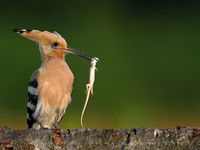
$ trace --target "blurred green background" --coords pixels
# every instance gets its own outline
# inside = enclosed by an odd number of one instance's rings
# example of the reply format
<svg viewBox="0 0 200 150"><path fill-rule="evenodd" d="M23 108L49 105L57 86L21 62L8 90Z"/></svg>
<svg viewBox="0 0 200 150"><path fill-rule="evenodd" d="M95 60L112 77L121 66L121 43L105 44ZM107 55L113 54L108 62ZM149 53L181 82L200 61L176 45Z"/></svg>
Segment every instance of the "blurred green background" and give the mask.
<svg viewBox="0 0 200 150"><path fill-rule="evenodd" d="M20 28L50 30L55 30L63 36L71 47L82 50L94 56L100 57L100 61L97 66L99 71L96 74L96 81L94 87L94 96L90 97L84 118L84 123L86 127L93 128L132 128L145 126L156 128L175 127L176 125L189 126L198 126L200 123L200 63L200 9L199 11L200 4L196 1L184 1L134 0L128 0L120 1L116 0L86 1L69 1L65 0L55 1L31 1L20 0L16 1L1 1L0 10L0 15L1 19L0 30L1 51L0 56L0 92L0 126L6 125L15 129L26 128L26 116L27 86L32 72L40 66L41 62L40 56L37 44L18 35L11 30L14 28ZM64 118L59 125L62 128L80 128L80 116L85 98L85 85L88 79L89 62L79 57L72 55L67 55L66 60L74 74L75 79L72 96L72 102L68 108Z"/></svg>

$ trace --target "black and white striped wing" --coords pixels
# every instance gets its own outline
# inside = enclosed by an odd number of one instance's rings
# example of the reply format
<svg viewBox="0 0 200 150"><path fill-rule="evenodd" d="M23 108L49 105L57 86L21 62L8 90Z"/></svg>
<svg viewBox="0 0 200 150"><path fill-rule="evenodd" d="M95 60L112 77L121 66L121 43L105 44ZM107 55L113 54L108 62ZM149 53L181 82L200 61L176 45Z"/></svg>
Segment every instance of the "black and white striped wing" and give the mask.
<svg viewBox="0 0 200 150"><path fill-rule="evenodd" d="M38 103L38 93L37 91L38 83L36 79L33 79L35 80L31 80L29 83L28 90L28 96L27 111L27 124L28 128L32 128L35 123L37 122L35 112L36 112L36 108Z"/></svg>

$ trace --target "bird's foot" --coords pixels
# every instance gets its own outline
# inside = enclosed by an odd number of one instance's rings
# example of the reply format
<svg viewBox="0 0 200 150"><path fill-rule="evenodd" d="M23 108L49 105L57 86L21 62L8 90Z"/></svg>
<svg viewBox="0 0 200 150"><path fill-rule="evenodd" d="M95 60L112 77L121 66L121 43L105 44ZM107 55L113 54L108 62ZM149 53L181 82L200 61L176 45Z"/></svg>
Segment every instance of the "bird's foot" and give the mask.
<svg viewBox="0 0 200 150"><path fill-rule="evenodd" d="M47 130L49 129L45 127L39 122L38 122L40 125L40 130Z"/></svg>
<svg viewBox="0 0 200 150"><path fill-rule="evenodd" d="M55 125L51 128L54 129L58 129L60 128L56 125Z"/></svg>

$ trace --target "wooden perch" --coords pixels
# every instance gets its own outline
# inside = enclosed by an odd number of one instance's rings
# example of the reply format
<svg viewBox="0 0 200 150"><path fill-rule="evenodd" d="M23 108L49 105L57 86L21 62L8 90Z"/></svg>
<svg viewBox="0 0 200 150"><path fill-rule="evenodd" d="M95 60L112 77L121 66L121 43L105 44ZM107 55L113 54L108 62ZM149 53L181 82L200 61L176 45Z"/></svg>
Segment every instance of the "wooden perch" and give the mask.
<svg viewBox="0 0 200 150"><path fill-rule="evenodd" d="M22 150L20 149L40 150L38 149L45 150L54 149L59 150L63 149L70 150L159 150L172 150L176 149L181 150L200 150L200 128L192 128L180 127L168 129L155 129L147 128L125 129L74 129L66 130L60 129L48 130L42 129L44 130L13 130L9 128L5 127L0 127L0 149L7 149Z"/></svg>

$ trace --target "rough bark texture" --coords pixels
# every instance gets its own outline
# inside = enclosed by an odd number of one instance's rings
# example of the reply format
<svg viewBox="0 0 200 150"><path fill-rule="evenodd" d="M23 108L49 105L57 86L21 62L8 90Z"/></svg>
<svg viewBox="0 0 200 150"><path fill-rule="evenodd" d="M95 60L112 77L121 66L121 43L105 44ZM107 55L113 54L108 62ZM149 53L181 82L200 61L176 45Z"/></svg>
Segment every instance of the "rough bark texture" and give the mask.
<svg viewBox="0 0 200 150"><path fill-rule="evenodd" d="M169 129L155 129L147 128L125 129L74 129L66 130L60 129L48 130L42 129L44 130L13 130L9 128L5 127L0 127L0 149L17 149L44 150L48 149L57 150L65 149L68 150L174 150L200 150L200 128L192 128L180 127Z"/></svg>

